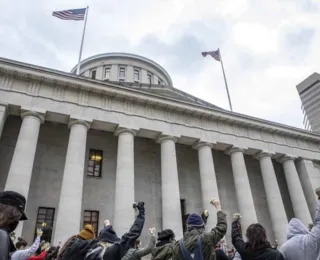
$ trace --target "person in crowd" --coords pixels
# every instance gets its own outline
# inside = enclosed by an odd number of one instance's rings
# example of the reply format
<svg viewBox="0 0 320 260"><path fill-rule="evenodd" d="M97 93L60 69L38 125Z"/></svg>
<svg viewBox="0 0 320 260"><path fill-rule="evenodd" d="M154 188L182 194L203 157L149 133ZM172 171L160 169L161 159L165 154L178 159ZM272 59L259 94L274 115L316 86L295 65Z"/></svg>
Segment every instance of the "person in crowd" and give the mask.
<svg viewBox="0 0 320 260"><path fill-rule="evenodd" d="M79 260L84 259L86 254L95 243L97 242L95 238L95 232L93 226L89 224L88 224L84 226L84 227L80 232L79 234L68 239L68 240L65 244L61 250L59 254L58 259L65 260Z"/></svg>
<svg viewBox="0 0 320 260"><path fill-rule="evenodd" d="M232 242L241 257L242 260L284 260L282 255L277 249L273 249L271 245L267 239L266 232L265 228L259 223L252 224L246 229L246 234L248 241L244 242L241 232L241 226L240 221L241 217L239 213L234 213L234 220L232 224Z"/></svg>
<svg viewBox="0 0 320 260"><path fill-rule="evenodd" d="M138 238L136 241L133 241L133 247L128 250L128 251L122 259L123 260L139 260L143 257L151 253L152 249L155 247L156 239L155 235L156 233L156 229L154 228L150 228L151 237L150 240L148 247L139 249L140 241Z"/></svg>
<svg viewBox="0 0 320 260"><path fill-rule="evenodd" d="M201 216L194 213L189 215L187 222L187 231L184 235L183 239L175 243L174 248L174 252L173 259L203 259L205 260L215 258L215 246L224 236L226 234L227 228L226 214L222 211L219 199L212 199L211 204L216 207L217 211L217 225L209 232L205 232L205 224ZM190 257L193 255L195 257Z"/></svg>
<svg viewBox="0 0 320 260"><path fill-rule="evenodd" d="M229 260L229 259L222 247L223 240L221 241L219 241L216 246L215 252L216 256L216 260Z"/></svg>
<svg viewBox="0 0 320 260"><path fill-rule="evenodd" d="M27 242L21 238L18 238L18 242L16 244L17 251L14 252L11 256L11 260L25 260L29 258L31 256L35 254L38 249L40 244L40 240L43 233L42 230L38 229L37 230L37 236L34 242L30 248L26 249L25 249L27 245Z"/></svg>
<svg viewBox="0 0 320 260"><path fill-rule="evenodd" d="M40 242L40 244L35 254L36 255L40 255L44 249L46 242L47 241L43 240Z"/></svg>
<svg viewBox="0 0 320 260"><path fill-rule="evenodd" d="M9 255L16 251L14 244L9 235L11 233L15 230L19 223L19 221L27 220L25 212L26 201L25 197L18 193L13 191L5 191L0 193L0 259L5 260L9 259Z"/></svg>
<svg viewBox="0 0 320 260"><path fill-rule="evenodd" d="M119 241L108 247L103 249L102 251L97 250L93 253L92 251L88 252L88 253L85 259L88 260L96 260L100 259L107 260L121 259L127 252L130 248L134 241L136 241L141 234L144 225L145 219L145 211L144 202L138 202L134 208L138 210L138 214L133 225L131 227L128 233L124 234Z"/></svg>
<svg viewBox="0 0 320 260"><path fill-rule="evenodd" d="M38 255L35 255L28 258L27 260L45 260L45 259L47 255L47 253L50 248L50 243L47 242L43 245L42 250L43 248L42 252Z"/></svg>
<svg viewBox="0 0 320 260"><path fill-rule="evenodd" d="M97 239L97 243L94 245L92 247L89 251L86 256L86 259L98 259L100 255L104 252L111 246L117 242L121 240L117 235L112 226L109 220L108 219L104 221L104 228L101 230Z"/></svg>
<svg viewBox="0 0 320 260"><path fill-rule="evenodd" d="M174 232L170 229L166 229L158 233L158 241L155 248L152 250L151 255L152 253L152 258L150 259L157 260L162 260L171 259L173 255L173 246L176 241Z"/></svg>
<svg viewBox="0 0 320 260"><path fill-rule="evenodd" d="M280 248L285 260L301 260L299 259L308 260L320 260L320 186L316 191L318 198L315 217L314 222L314 226L310 232L305 225L298 219L294 218L289 222L287 230L287 240Z"/></svg>
<svg viewBox="0 0 320 260"><path fill-rule="evenodd" d="M55 260L57 257L60 247L60 243L59 242L59 246L55 247L56 246L51 246L48 250L46 256L44 260Z"/></svg>

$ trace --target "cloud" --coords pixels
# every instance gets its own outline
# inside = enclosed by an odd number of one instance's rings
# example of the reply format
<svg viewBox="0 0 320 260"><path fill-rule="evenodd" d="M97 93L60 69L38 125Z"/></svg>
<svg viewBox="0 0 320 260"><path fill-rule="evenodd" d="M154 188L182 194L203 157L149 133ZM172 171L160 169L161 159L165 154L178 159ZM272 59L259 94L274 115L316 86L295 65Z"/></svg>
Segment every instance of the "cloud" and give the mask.
<svg viewBox="0 0 320 260"><path fill-rule="evenodd" d="M90 3L89 16L83 53L83 58L100 53L118 51L135 53L151 58L163 66L170 73L175 87L227 109L228 103L220 63L209 57L205 58L201 57L200 52L220 48L235 111L246 114L295 126L302 127L302 113L300 109L300 101L295 86L319 68L320 44L320 3L316 0L273 0L265 1L243 0L200 0L140 0L136 1L126 0L80 0L76 1L66 0L46 1L34 0L32 5L23 0L2 1L2 14L0 18L0 56L23 61L61 70L69 71L77 62L83 23L59 20L51 16L52 11L83 7Z"/></svg>

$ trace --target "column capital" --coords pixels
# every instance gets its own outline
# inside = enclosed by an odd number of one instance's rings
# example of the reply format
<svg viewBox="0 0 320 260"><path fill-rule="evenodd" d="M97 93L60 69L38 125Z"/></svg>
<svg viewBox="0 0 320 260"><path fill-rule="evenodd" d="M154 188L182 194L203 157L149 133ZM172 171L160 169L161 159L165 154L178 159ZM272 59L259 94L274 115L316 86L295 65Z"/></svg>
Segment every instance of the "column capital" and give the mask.
<svg viewBox="0 0 320 260"><path fill-rule="evenodd" d="M286 161L292 160L293 162L295 159L296 158L290 155L284 155L280 157L277 159L278 162L283 163Z"/></svg>
<svg viewBox="0 0 320 260"><path fill-rule="evenodd" d="M244 149L242 148L237 147L233 146L231 146L231 147L225 150L225 152L227 155L231 155L236 152L239 152L243 153L244 151Z"/></svg>
<svg viewBox="0 0 320 260"><path fill-rule="evenodd" d="M114 133L115 136L119 136L121 134L125 133L129 133L133 135L134 136L136 135L136 131L132 129L128 128L118 127Z"/></svg>
<svg viewBox="0 0 320 260"><path fill-rule="evenodd" d="M306 157L299 157L296 159L300 161L313 162L314 160L314 159Z"/></svg>
<svg viewBox="0 0 320 260"><path fill-rule="evenodd" d="M39 119L41 123L44 123L45 119L44 116L39 113L38 113L34 111L25 111L27 112L23 112L21 115L22 120L25 117L30 116L35 117Z"/></svg>
<svg viewBox="0 0 320 260"><path fill-rule="evenodd" d="M174 141L175 143L177 142L177 138L173 136L167 135L160 135L157 140L158 143L162 143L163 141L170 140Z"/></svg>
<svg viewBox="0 0 320 260"><path fill-rule="evenodd" d="M199 141L195 143L194 143L192 147L197 150L199 150L199 148L204 147L206 147L204 146L211 148L212 150L213 146L211 143Z"/></svg>
<svg viewBox="0 0 320 260"><path fill-rule="evenodd" d="M259 152L253 155L255 156L252 156L256 159L258 159L258 160L264 157L269 157L271 158L274 153L269 152L265 151L261 151Z"/></svg>
<svg viewBox="0 0 320 260"><path fill-rule="evenodd" d="M86 122L87 121L80 120L74 119L76 120L70 120L68 126L68 128L70 128L74 125L79 124L85 126L87 129L87 131L90 127L90 123Z"/></svg>

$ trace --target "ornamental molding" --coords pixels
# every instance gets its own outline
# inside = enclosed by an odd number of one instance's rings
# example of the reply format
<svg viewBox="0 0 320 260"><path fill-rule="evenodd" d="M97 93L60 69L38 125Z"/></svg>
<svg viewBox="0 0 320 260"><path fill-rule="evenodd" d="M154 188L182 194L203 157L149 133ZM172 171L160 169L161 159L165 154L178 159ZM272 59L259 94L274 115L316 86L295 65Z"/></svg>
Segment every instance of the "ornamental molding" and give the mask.
<svg viewBox="0 0 320 260"><path fill-rule="evenodd" d="M303 143L312 140L318 142L320 141L320 135L297 128L284 125L236 113L204 106L193 104L183 101L144 92L101 81L97 81L63 72L21 63L0 58L0 89L7 91L13 91L13 81L16 79L21 80L34 81L37 83L30 83L29 88L27 87L24 94L35 96L40 95L39 91L43 85L49 85L53 90L50 98L62 102L73 103L67 99L66 90L72 90L78 92L78 98L76 104L82 106L91 107L128 114L139 116L141 112L147 118L154 120L160 120L172 123L185 125L191 127L196 127L241 137L245 137L253 139L259 139L277 143L276 136L290 145L299 146L297 138ZM255 132L255 136L248 136L248 130ZM99 97L99 102L89 102L95 98ZM308 144L300 144L307 148ZM319 150L319 146L315 150Z"/></svg>

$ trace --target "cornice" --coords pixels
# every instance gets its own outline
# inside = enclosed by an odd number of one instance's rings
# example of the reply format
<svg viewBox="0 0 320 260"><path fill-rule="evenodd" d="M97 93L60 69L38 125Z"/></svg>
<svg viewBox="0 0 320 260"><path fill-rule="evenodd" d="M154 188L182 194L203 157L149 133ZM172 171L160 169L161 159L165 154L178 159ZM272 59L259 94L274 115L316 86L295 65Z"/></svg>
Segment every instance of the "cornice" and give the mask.
<svg viewBox="0 0 320 260"><path fill-rule="evenodd" d="M127 88L114 84L107 83L86 78L68 73L32 65L0 58L0 72L10 75L16 78L21 78L31 80L36 80L47 83L99 93L118 98L124 98L139 103L148 104L169 110L177 111L199 117L207 118L209 120L218 120L260 130L261 129L274 133L275 132L310 140L320 141L320 135L297 128L245 115L233 112L213 108L186 102L167 97L157 96L159 95L144 92L134 89Z"/></svg>

